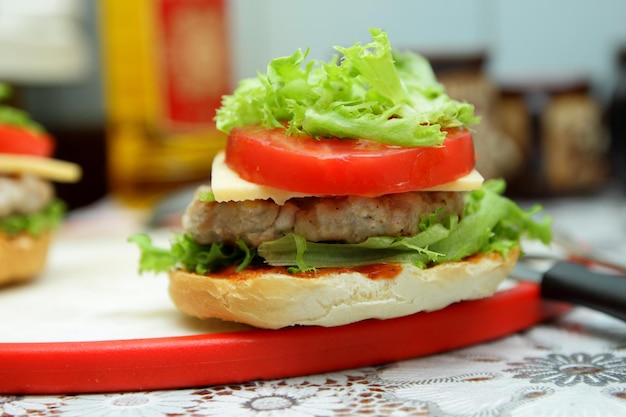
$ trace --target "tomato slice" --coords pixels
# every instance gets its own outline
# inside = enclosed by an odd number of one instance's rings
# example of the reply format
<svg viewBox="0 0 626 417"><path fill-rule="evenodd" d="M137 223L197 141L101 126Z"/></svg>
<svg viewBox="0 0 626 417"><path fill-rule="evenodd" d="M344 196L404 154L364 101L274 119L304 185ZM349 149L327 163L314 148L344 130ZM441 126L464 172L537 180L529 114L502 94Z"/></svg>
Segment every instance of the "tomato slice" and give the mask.
<svg viewBox="0 0 626 417"><path fill-rule="evenodd" d="M391 146L367 140L315 139L308 136L286 136L284 130L255 126L232 129L226 148L226 164L244 179L251 182L289 191L307 193L315 195L352 195L371 196L426 189L455 180L471 172L475 165L474 147L471 133L464 129L449 130L442 147L407 147Z"/></svg>
<svg viewBox="0 0 626 417"><path fill-rule="evenodd" d="M36 156L51 157L54 149L54 142L51 136L45 133L33 131L19 126L9 125L0 125L0 153L33 155Z"/></svg>

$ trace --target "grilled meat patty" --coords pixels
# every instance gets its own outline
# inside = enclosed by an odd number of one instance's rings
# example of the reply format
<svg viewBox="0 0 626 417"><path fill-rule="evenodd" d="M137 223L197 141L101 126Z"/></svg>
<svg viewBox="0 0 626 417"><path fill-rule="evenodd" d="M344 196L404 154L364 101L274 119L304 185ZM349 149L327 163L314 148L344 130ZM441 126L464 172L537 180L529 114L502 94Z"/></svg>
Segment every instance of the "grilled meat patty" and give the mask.
<svg viewBox="0 0 626 417"><path fill-rule="evenodd" d="M394 194L377 197L344 196L340 197L311 197L290 199L281 206L269 200L259 200L236 202L205 202L198 197L203 193L210 190L209 186L201 186L197 190L182 219L184 229L197 242L203 244L218 243L235 244L237 239L243 239L250 247L256 247L262 242L277 239L291 232L300 235L313 242L327 242L358 243L374 236L412 236L419 232L418 227L421 217L438 213L439 218L452 214L462 216L464 208L463 192L413 192Z"/></svg>
<svg viewBox="0 0 626 417"><path fill-rule="evenodd" d="M13 214L30 214L38 211L44 208L54 197L54 189L51 183L33 175L5 176L0 176L0 216L5 216Z"/></svg>

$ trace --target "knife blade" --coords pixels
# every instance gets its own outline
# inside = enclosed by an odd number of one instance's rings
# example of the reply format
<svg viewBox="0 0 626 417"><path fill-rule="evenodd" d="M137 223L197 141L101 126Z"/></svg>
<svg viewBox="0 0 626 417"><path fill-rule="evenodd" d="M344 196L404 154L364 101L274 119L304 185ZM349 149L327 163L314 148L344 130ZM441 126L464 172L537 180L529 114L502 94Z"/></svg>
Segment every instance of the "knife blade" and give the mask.
<svg viewBox="0 0 626 417"><path fill-rule="evenodd" d="M511 278L536 282L540 285L541 296L548 299L563 301L576 305L588 307L626 321L626 276L596 271L579 263L562 260L554 262L544 271L535 267L530 266L530 263L520 260L511 274Z"/></svg>

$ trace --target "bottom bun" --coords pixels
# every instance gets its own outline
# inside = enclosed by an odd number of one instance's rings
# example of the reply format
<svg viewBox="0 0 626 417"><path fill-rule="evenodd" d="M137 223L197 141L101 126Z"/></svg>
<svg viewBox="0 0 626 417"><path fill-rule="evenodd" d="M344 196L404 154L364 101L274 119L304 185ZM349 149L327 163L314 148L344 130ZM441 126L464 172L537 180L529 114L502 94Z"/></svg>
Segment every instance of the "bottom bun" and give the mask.
<svg viewBox="0 0 626 417"><path fill-rule="evenodd" d="M203 275L177 270L170 271L170 295L177 308L184 313L201 318L215 318L248 324L257 327L275 329L295 325L337 326L372 318L385 319L409 315L417 312L438 310L458 301L483 298L492 295L500 284L512 271L519 255L518 249L509 252L506 258L496 253L474 255L462 261L444 263L425 269L421 269L412 265L387 265L387 270L393 270L393 277L375 277L361 270L339 269L299 277L280 271L259 269L224 275Z"/></svg>
<svg viewBox="0 0 626 417"><path fill-rule="evenodd" d="M50 233L46 233L36 237L26 234L22 234L15 236L8 236L0 234L0 285L17 282L26 281L32 279L42 271L46 263L50 243L52 238Z"/></svg>

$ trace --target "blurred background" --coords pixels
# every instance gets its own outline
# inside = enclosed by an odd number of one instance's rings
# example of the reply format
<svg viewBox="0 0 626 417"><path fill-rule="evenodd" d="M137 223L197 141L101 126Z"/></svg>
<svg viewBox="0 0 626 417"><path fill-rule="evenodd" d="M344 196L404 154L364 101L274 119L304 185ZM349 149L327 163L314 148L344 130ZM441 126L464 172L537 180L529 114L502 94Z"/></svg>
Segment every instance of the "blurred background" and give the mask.
<svg viewBox="0 0 626 417"><path fill-rule="evenodd" d="M222 95L231 92L240 78L255 76L274 57L292 54L297 49L310 47L310 58L327 60L334 54L333 46L370 42L369 26L386 30L394 48L414 50L428 57L451 96L472 102L483 119L475 134L479 170L487 177L505 177L510 184L509 191L513 196L546 198L565 195L589 195L611 185L624 190L626 127L626 3L622 0L395 0L391 1L357 0L20 0L0 0L0 80L14 87L14 104L27 110L57 138L56 158L79 162L85 171L79 184L58 185L58 192L72 208L82 207L109 195L131 205L150 205L168 193L209 178L211 156L224 144L224 137L213 128L212 117Z"/></svg>

